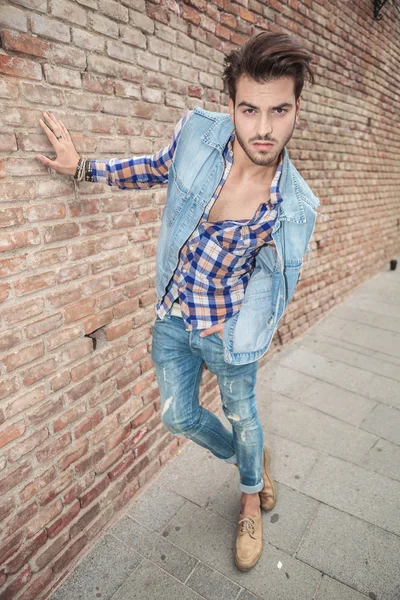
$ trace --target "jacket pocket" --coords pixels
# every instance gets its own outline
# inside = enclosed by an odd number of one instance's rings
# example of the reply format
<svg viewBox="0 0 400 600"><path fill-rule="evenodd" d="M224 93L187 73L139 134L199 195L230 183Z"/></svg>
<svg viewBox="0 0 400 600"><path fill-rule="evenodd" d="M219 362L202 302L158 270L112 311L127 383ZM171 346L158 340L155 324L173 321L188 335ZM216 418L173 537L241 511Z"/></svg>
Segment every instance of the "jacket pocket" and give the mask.
<svg viewBox="0 0 400 600"><path fill-rule="evenodd" d="M190 192L183 184L177 175L176 169L172 161L169 171L169 180L167 198L164 208L166 222L169 227L171 227L181 211Z"/></svg>
<svg viewBox="0 0 400 600"><path fill-rule="evenodd" d="M287 307L293 297L300 275L302 266L302 262L300 260L299 263L295 264L286 265L284 271L286 286L286 301L285 303Z"/></svg>

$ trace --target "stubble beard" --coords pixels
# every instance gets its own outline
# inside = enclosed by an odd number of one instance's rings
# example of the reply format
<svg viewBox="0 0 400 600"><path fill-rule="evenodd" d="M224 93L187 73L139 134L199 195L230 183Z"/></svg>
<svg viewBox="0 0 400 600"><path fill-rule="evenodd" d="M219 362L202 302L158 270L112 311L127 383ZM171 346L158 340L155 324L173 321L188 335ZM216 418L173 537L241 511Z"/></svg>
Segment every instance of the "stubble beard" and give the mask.
<svg viewBox="0 0 400 600"><path fill-rule="evenodd" d="M269 166L277 163L282 150L290 140L293 134L296 124L295 120L291 131L282 144L277 147L274 146L273 150L256 150L252 144L246 144L244 140L240 135L235 126L235 135L238 142L241 147L252 163L261 166Z"/></svg>

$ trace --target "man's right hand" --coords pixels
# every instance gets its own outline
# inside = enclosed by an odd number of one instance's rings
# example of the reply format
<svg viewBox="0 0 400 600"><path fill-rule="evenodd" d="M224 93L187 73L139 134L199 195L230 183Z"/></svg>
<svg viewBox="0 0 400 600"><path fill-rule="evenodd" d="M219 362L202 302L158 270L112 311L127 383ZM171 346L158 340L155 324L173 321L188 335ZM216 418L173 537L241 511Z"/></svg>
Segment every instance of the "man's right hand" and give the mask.
<svg viewBox="0 0 400 600"><path fill-rule="evenodd" d="M36 155L36 159L57 172L63 174L74 175L77 167L80 156L77 152L67 129L64 124L51 113L44 112L44 121L40 119L39 122L42 128L45 132L57 155L55 159L50 159L40 154ZM63 136L59 139L56 137Z"/></svg>

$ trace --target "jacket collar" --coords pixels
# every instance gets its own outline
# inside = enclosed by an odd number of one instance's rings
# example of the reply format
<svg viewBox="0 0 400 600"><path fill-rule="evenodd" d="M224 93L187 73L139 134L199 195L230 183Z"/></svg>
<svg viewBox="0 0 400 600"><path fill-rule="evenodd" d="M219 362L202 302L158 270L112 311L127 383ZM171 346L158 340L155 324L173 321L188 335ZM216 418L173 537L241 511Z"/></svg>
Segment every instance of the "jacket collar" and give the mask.
<svg viewBox="0 0 400 600"><path fill-rule="evenodd" d="M306 223L306 218L302 200L307 201L307 197L299 188L292 164L286 146L283 149L283 163L279 186L280 193L283 199L279 206L279 219L300 223ZM234 126L230 119L230 115L225 113L219 113L208 111L196 106L194 112L209 119L211 123L210 126L200 138L206 144L214 148L222 154L225 147L234 129Z"/></svg>

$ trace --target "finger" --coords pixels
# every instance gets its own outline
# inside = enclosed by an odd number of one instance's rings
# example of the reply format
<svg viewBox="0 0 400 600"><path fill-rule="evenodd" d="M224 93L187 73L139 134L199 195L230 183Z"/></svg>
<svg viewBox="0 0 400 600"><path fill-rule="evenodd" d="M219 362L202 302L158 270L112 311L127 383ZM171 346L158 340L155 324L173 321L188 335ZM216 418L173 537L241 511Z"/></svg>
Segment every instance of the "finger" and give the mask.
<svg viewBox="0 0 400 600"><path fill-rule="evenodd" d="M49 112L44 112L44 115L46 115L51 123L55 125L57 125L57 121L53 113Z"/></svg>
<svg viewBox="0 0 400 600"><path fill-rule="evenodd" d="M210 335L218 331L217 326L213 326L213 327L205 329L199 334L201 338L202 337L205 337Z"/></svg>
<svg viewBox="0 0 400 600"><path fill-rule="evenodd" d="M69 132L66 127L62 122L61 125L62 132L66 140L71 141L72 141Z"/></svg>
<svg viewBox="0 0 400 600"><path fill-rule="evenodd" d="M48 138L52 144L54 148L57 141L57 139L54 133L49 126L45 122L40 119L39 122L40 123Z"/></svg>
<svg viewBox="0 0 400 600"><path fill-rule="evenodd" d="M46 166L53 168L53 164L54 162L55 161L51 160L45 156L41 155L36 155L36 158Z"/></svg>
<svg viewBox="0 0 400 600"><path fill-rule="evenodd" d="M44 113L44 115L48 115L49 123L46 123L48 126L53 132L56 138L61 134L61 129L59 124L57 120L52 113Z"/></svg>
<svg viewBox="0 0 400 600"><path fill-rule="evenodd" d="M62 122L53 115L53 113L50 113L51 116L56 126L57 132L59 128L61 130L62 130ZM61 131L59 132L61 133Z"/></svg>

